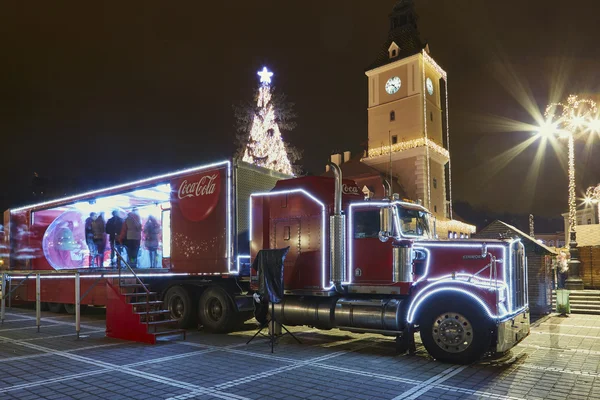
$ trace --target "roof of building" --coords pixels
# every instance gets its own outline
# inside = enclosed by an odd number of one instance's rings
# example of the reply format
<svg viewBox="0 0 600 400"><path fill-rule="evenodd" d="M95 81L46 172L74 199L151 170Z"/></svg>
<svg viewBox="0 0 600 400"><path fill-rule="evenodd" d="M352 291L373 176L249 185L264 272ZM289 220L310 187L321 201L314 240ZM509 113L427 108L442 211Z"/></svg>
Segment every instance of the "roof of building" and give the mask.
<svg viewBox="0 0 600 400"><path fill-rule="evenodd" d="M417 25L418 16L414 9L414 0L399 0L394 7L389 17L390 21L390 28L387 39L381 49L376 59L366 70L370 70L384 65L419 53L425 48L427 44L421 40ZM396 57L390 58L389 53L389 49L393 42L400 48Z"/></svg>
<svg viewBox="0 0 600 400"><path fill-rule="evenodd" d="M480 231L472 235L472 237L480 239L482 238L497 239L501 236L508 234L512 234L518 236L523 240L537 246L541 250L551 254L557 254L556 251L546 246L538 241L534 238L511 225L499 220L496 220Z"/></svg>

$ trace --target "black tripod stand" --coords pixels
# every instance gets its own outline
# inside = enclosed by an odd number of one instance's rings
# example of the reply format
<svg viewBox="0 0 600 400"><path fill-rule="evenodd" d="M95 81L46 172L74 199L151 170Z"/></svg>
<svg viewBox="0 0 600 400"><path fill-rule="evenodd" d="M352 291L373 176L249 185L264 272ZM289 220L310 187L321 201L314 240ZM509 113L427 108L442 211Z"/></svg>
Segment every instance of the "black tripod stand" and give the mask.
<svg viewBox="0 0 600 400"><path fill-rule="evenodd" d="M277 339L275 332L275 327L277 323L274 311L274 303L271 302L271 320L261 325L258 330L253 336L253 337L248 340L246 344L248 344L258 336L265 327L268 327L269 324L273 324L270 330L268 335L262 335L264 336L268 336L271 347L271 352L273 354L274 344ZM287 332L283 335L288 334L294 338L300 345L301 341L286 328L283 324L278 324Z"/></svg>

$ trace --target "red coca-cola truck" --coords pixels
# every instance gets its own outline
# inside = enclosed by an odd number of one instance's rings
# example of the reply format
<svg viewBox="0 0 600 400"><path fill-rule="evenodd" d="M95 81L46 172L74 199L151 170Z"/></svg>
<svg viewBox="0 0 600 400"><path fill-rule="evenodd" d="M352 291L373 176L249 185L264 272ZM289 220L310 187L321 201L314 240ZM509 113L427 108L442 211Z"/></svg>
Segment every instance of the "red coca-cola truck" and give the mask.
<svg viewBox="0 0 600 400"><path fill-rule="evenodd" d="M42 301L54 310L73 304L72 284L59 274L66 269L77 269L83 277L81 291L87 291L98 276L108 279L115 275L108 243L99 267L88 266L93 243L85 240L90 213L113 213L124 218L136 208L143 227L152 215L162 228L157 252L158 266L149 260L151 251L143 234L134 264L137 274L157 292L181 327L198 322L211 331L225 332L253 315L252 292L258 290L257 272L248 267L260 250L290 247L284 262L284 298L273 307L278 322L288 325L307 325L322 329L337 329L395 336L400 349L410 348L414 333L419 331L425 348L437 359L452 362L470 362L489 352L504 353L529 334L525 249L518 239L478 240L436 240L429 212L420 205L400 200L389 192L385 199L367 199L352 180L343 180L338 165L331 164L336 178L310 176L293 178L240 162L225 161L27 207L5 211L6 240L10 245L10 269L57 270L42 286ZM94 305L106 304L106 291L101 287L92 288L84 303ZM35 297L35 285L27 284L18 296L31 302Z"/></svg>
<svg viewBox="0 0 600 400"><path fill-rule="evenodd" d="M10 249L10 256L4 263L12 270L53 271L51 275L42 275L41 298L44 307L58 313L64 308L69 312L74 312L74 298L73 271L80 271L82 293L87 293L81 305L107 305L105 285L96 283L99 277L110 279L117 276L117 257L108 234L103 235L101 241L88 237L91 213L106 226L114 214L124 222L132 211L137 215L141 229L138 256L126 255L128 249L126 232L121 246L117 240L115 247L128 259L137 273L161 298L180 327L192 326L200 317L205 325L216 331L228 331L239 321L251 318L253 308L250 297L246 296L249 257L248 212L250 193L271 190L276 182L289 176L241 162L223 161L28 206L10 209L4 213L5 243ZM35 301L35 279L28 279L15 293L13 300ZM144 229L151 218L158 222L160 231L154 231L150 240ZM13 282L18 282L20 277L13 275Z"/></svg>

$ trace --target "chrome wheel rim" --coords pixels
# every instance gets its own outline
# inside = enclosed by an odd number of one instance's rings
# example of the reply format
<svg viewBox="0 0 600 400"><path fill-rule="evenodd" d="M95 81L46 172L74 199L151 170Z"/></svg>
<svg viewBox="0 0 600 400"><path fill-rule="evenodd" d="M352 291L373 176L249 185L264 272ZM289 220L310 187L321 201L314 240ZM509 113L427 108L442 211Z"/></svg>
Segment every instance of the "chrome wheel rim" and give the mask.
<svg viewBox="0 0 600 400"><path fill-rule="evenodd" d="M447 352L454 353L458 353L463 352L469 348L473 340L473 329L469 320L461 314L457 313L445 313L438 316L435 320L432 329L432 336L436 344L442 349Z"/></svg>

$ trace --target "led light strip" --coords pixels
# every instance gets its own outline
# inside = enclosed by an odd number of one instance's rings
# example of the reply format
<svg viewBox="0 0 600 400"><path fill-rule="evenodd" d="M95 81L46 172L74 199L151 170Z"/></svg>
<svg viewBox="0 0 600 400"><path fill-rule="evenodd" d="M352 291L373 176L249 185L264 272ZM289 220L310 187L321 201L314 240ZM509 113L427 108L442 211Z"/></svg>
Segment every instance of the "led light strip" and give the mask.
<svg viewBox="0 0 600 400"><path fill-rule="evenodd" d="M431 209L431 184L430 160L429 147L428 143L429 143L427 128L427 108L426 104L427 100L426 89L426 82L425 63L424 59L422 65L423 98L424 130L426 154L427 176L427 204L429 209ZM425 49L423 49L422 53L425 54Z"/></svg>
<svg viewBox="0 0 600 400"><path fill-rule="evenodd" d="M175 176L208 169L224 165L230 166L230 161L229 160L191 168L160 175L132 182L122 184L106 188L95 190L81 194L75 195L35 204L17 208L11 209L11 213L33 208L37 208L60 202L66 202L90 196L120 189L127 188L130 186L142 184L151 182L155 180L170 178Z"/></svg>
<svg viewBox="0 0 600 400"><path fill-rule="evenodd" d="M250 259L251 256L249 255L238 255L236 259L237 271L233 271L238 274L239 274L240 270L240 259Z"/></svg>
<svg viewBox="0 0 600 400"><path fill-rule="evenodd" d="M354 275L353 260L353 213L354 215L353 208L362 206L377 207L377 208L400 205L407 206L413 208L417 208L425 212L429 211L424 207L416 204L399 201L394 201L392 202L359 202L350 204L348 212L349 216L348 221L347 235L348 249L348 257L347 261L349 274L349 278L348 282L344 282L344 284L351 284ZM398 218L394 217L394 224L397 231L402 237L413 238L420 238L423 236L415 235L410 235L402 233L402 231L398 221Z"/></svg>
<svg viewBox="0 0 600 400"><path fill-rule="evenodd" d="M448 291L458 292L468 296L477 301L486 312L489 317L500 321L508 319L526 310L527 306L523 307L518 310L511 312L507 312L503 314L495 314L489 309L487 305L482 299L470 292L460 288L450 287L440 288L430 291L419 299L420 295L424 292L419 293L410 305L407 318L407 322L412 323L414 322L416 314L421 304L429 297L437 293Z"/></svg>
<svg viewBox="0 0 600 400"><path fill-rule="evenodd" d="M448 154L450 154L449 149L449 110L448 106L449 102L448 97L448 88L447 77L444 75L445 94L446 114L446 128L447 144L446 142ZM452 184L451 163L451 159L449 155L448 160L449 180L448 184L449 186L449 217L452 221L453 208L452 210Z"/></svg>
<svg viewBox="0 0 600 400"><path fill-rule="evenodd" d="M137 273L137 277L170 277L174 276L209 275L224 275L221 273L198 273L194 274L188 273ZM95 278L115 278L119 277L119 273L112 273L101 275L96 273L94 274L89 274L85 272L80 272L80 278L84 279ZM40 274L40 279L75 279L76 273L60 275L52 275ZM5 274L12 279L35 279L36 274L34 272L28 277L24 275L19 275L13 276L8 273ZM132 277L135 275L129 274L121 274L120 277Z"/></svg>
<svg viewBox="0 0 600 400"><path fill-rule="evenodd" d="M293 189L291 190L286 190L251 194L249 198L249 240L251 245L252 239L252 212L253 214L252 201L252 197L261 197L274 196L284 194L290 194L295 193L302 194L321 206L322 212L321 252L322 264L321 268L322 272L322 287L325 291L330 289L334 286L330 280L329 286L326 286L325 281L326 260L325 253L325 249L326 239L325 232L326 222L325 224L326 216L326 208L323 202L322 202L310 193L303 189Z"/></svg>

